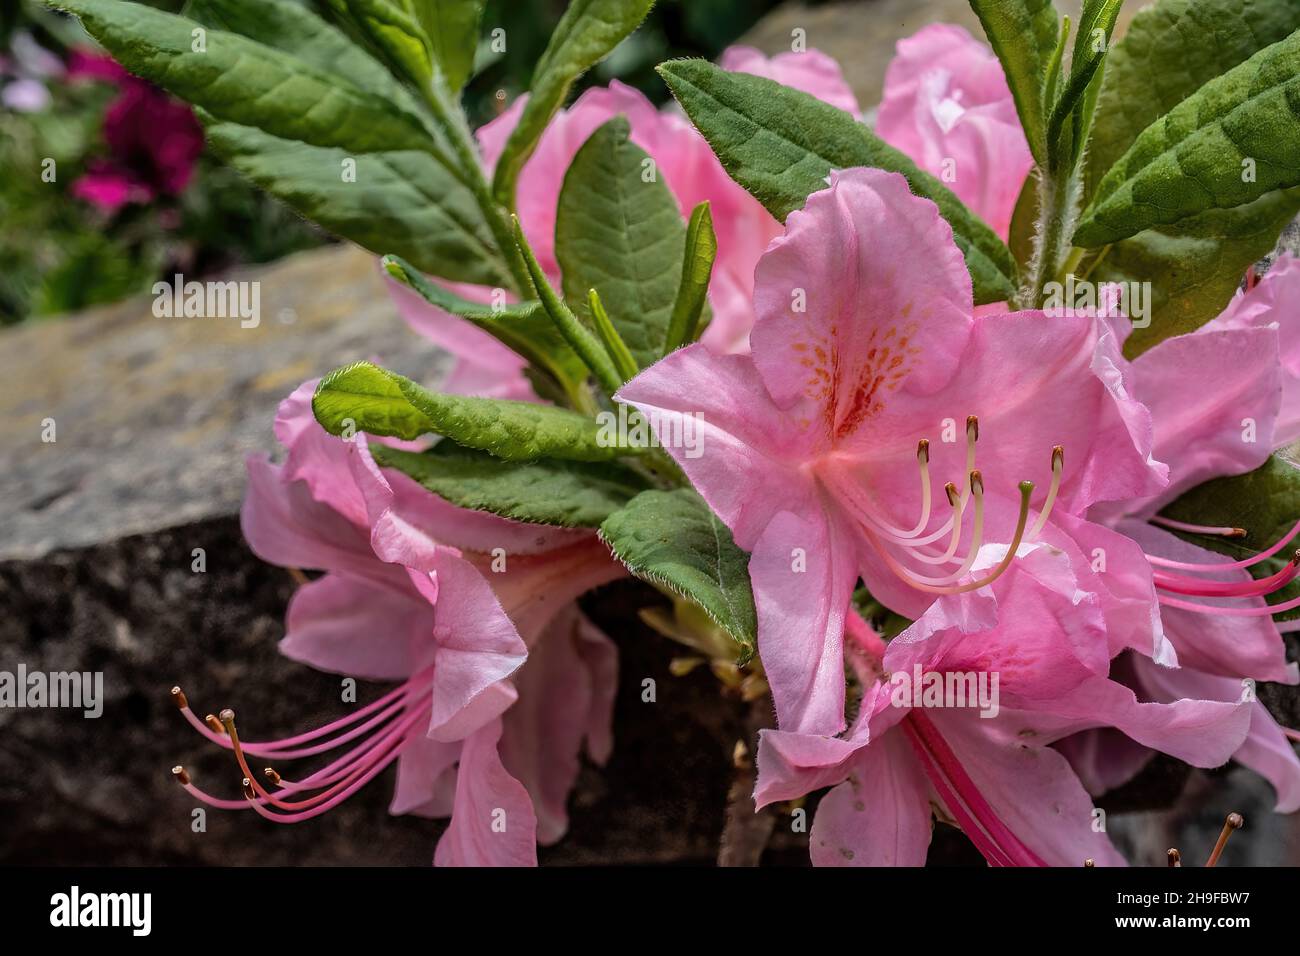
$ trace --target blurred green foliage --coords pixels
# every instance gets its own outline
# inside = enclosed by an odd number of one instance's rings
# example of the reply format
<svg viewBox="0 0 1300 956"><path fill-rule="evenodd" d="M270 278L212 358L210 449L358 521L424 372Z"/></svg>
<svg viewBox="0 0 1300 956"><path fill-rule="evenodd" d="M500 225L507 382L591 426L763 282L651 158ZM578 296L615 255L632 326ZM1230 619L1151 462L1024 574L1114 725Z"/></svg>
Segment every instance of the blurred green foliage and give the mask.
<svg viewBox="0 0 1300 956"><path fill-rule="evenodd" d="M66 313L147 291L154 282L177 271L199 277L242 263L266 262L330 239L207 155L201 157L192 182L180 197L129 206L110 216L72 195L72 183L103 150L103 112L116 93L110 84L65 82L49 79L50 105L37 112L0 111L0 325ZM668 96L653 67L673 56L715 57L776 4L779 0L660 0L644 25L580 83L584 88L616 77L640 89L658 103ZM474 77L465 90L465 106L475 124L487 121L529 86L531 73L566 5L565 0L488 0ZM0 5L0 59L8 58L14 38L22 35L62 58L71 47L91 44L74 20L52 14L33 0L5 0ZM491 51L491 30L505 29L506 52ZM185 0L145 0L154 6L180 13ZM52 183L42 178L43 164L52 159L57 173Z"/></svg>

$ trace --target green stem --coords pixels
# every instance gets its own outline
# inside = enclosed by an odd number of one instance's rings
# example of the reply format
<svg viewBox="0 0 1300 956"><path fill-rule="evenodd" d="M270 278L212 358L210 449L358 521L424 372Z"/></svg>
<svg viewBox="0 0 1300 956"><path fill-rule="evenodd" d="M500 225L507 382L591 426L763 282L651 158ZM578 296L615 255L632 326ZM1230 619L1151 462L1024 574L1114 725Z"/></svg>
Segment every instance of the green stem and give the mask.
<svg viewBox="0 0 1300 956"><path fill-rule="evenodd" d="M1045 286L1056 279L1062 259L1069 247L1068 240L1075 216L1074 203L1077 181L1072 172L1044 170L1040 180L1040 232L1031 285L1021 293L1022 302L1029 307L1042 308L1047 298Z"/></svg>
<svg viewBox="0 0 1300 956"><path fill-rule="evenodd" d="M588 300L590 313L597 332L613 362L623 382L627 381L636 376L640 370L633 356L610 319L596 290L593 288L589 290Z"/></svg>
<svg viewBox="0 0 1300 956"><path fill-rule="evenodd" d="M601 386L609 395L613 395L623 383L607 352L600 342L573 314L551 286L526 239L517 217L513 217L513 238L539 300L561 334L596 377Z"/></svg>
<svg viewBox="0 0 1300 956"><path fill-rule="evenodd" d="M461 111L450 106L440 79L436 76L429 85L421 90L424 101L433 113L438 125L445 133L466 182L482 211L493 236L505 259L515 286L513 292L523 296L531 284L527 268L513 239L510 227L501 208L496 202L482 168L480 158L471 133Z"/></svg>

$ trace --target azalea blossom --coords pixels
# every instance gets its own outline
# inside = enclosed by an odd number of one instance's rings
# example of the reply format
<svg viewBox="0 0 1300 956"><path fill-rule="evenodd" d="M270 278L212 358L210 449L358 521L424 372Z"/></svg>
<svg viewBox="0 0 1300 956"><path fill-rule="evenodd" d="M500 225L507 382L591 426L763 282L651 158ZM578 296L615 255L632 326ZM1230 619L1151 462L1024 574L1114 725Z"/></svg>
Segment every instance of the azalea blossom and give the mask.
<svg viewBox="0 0 1300 956"><path fill-rule="evenodd" d="M1017 545L1041 534L1053 509L1076 516L1098 501L1155 493L1165 482L1164 470L1150 458L1150 422L1146 410L1128 395L1116 338L1102 325L1082 316L1050 321L1040 312L974 316L970 278L949 227L932 203L913 195L901 175L855 168L832 175L829 189L813 194L760 261L757 272L752 356L718 355L699 344L680 350L638 375L616 396L660 423L676 415L702 415L705 453L695 459L669 448L698 490L747 551L759 618L759 645L782 729L835 735L844 727L844 685L841 640L849 598L860 576L875 599L908 617L917 618L938 595L983 587L1008 568ZM1011 542L1007 560L980 576L971 573L982 543Z"/></svg>
<svg viewBox="0 0 1300 956"><path fill-rule="evenodd" d="M1266 777L1277 791L1279 812L1300 810L1300 761L1267 709L1253 697L1253 681L1300 684L1298 667L1287 660L1286 647L1271 615L1300 606L1297 599L1270 605L1263 598L1286 587L1300 572L1300 553L1293 548L1300 525L1253 557L1232 561L1176 536L1174 530L1236 536L1239 529L1199 527L1159 517L1158 510L1185 490L1213 478L1243 473L1260 466L1276 448L1291 444L1300 433L1300 329L1287 303L1300 293L1300 261L1284 255L1262 279L1237 295L1219 317L1191 333L1166 339L1137 357L1132 364L1133 394L1151 409L1154 433L1153 454L1169 465L1170 485L1154 496L1098 505L1091 514L1132 539L1153 571L1163 630L1180 668L1160 667L1139 654L1128 665L1130 684L1154 701L1194 695L1229 701L1246 700L1252 707L1251 733L1235 759ZM1131 777L1152 757L1151 752L1117 744L1112 737L1092 734L1091 739L1069 744L1093 789L1116 786ZM1272 557L1280 558L1281 570L1256 579L1249 570ZM1209 381L1201 372L1209 366L1217 370Z"/></svg>
<svg viewBox="0 0 1300 956"><path fill-rule="evenodd" d="M572 599L623 573L592 533L524 524L454 507L397 472L377 468L364 435L347 441L328 435L311 416L314 382L307 382L282 404L275 431L288 452L283 466L256 455L248 460L250 487L242 514L243 531L254 551L270 563L328 572L300 587L290 604L281 652L324 671L367 679L402 682L398 688L332 724L282 740L244 744L236 749L248 791L243 801L213 798L186 779L187 790L218 807L253 810L279 822L298 822L326 812L395 761L398 769L392 812L453 817L436 853L437 864L535 864L537 842L556 842L568 827L565 803L578 772L580 750L602 763L612 748L609 726L617 669L615 646L580 614ZM243 755L279 761L316 756L350 744L351 748L326 767L292 782L271 767L264 786ZM213 742L230 747L238 740L232 714L204 722L186 708L189 721ZM496 810L506 812L505 830L492 829ZM506 560L504 570L492 569L493 558Z"/></svg>
<svg viewBox="0 0 1300 956"><path fill-rule="evenodd" d="M991 49L957 25L933 24L898 42L896 55L887 68L875 130L881 138L910 156L925 170L940 178L963 202L1005 239L1009 233L1014 207L1034 163L1001 65Z"/></svg>
<svg viewBox="0 0 1300 956"><path fill-rule="evenodd" d="M1096 820L1091 799L1053 742L1086 727L1105 727L1198 766L1217 767L1239 748L1251 717L1245 705L1182 698L1166 704L1138 702L1133 691L1110 678L1108 645L1099 595L1083 591L1067 557L1047 545L1025 546L1013 567L988 588L939 598L918 621L886 645L856 613L846 617L846 654L861 690L856 720L842 737L765 730L759 753L758 805L791 799L825 786L833 787L819 804L809 840L816 865L923 865L931 836L930 809L961 828L991 866L1079 866L1087 859L1104 866L1125 864ZM962 677L995 674L1001 703L994 716L945 697L937 706L901 700L891 685L912 671ZM990 546L981 563L997 562L999 549Z"/></svg>

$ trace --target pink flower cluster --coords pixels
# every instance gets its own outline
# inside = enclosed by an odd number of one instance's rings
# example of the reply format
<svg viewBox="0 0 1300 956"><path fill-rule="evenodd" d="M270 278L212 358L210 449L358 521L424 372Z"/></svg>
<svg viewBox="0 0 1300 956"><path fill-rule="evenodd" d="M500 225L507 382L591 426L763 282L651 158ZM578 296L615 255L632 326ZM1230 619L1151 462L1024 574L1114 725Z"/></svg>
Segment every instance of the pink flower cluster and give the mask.
<svg viewBox="0 0 1300 956"><path fill-rule="evenodd" d="M103 132L109 155L92 161L85 173L73 183L73 193L110 215L128 204L146 204L160 197L179 195L189 183L204 145L202 128L188 105L174 99L151 84L130 74L107 55L74 49L69 60L66 77L110 83L119 90L104 116Z"/></svg>
<svg viewBox="0 0 1300 956"><path fill-rule="evenodd" d="M685 118L616 83L586 93L553 121L520 179L520 219L545 271L558 274L553 244L557 197L569 162L591 131L621 112L687 213L700 200L711 201L720 247L710 295L714 317L703 338L643 371L616 396L660 422L701 415L706 453L677 462L751 558L761 662L773 692L778 728L762 733L756 801L761 806L827 788L810 833L813 862L831 865L921 865L936 817L960 827L991 865L1124 864L1096 819L1092 797L1131 778L1156 751L1204 768L1235 759L1271 781L1282 812L1300 809L1300 765L1284 731L1244 689L1252 681L1300 682L1263 597L1296 577L1296 563L1268 579L1189 544L1150 520L1174 496L1211 477L1245 472L1300 435L1300 325L1283 303L1300 292L1300 262L1284 258L1213 323L1126 360L1121 323L1092 315L974 308L970 278L947 222L898 175L870 169L841 170L782 226L728 176ZM273 761L347 748L332 764L301 780L249 775L245 800L211 801L290 822L325 812L393 762L399 767L392 811L452 817L434 858L444 864L528 864L561 834L582 751L598 763L610 754L616 648L575 607L577 596L624 573L593 533L532 526L454 507L373 460L366 438L333 439L312 420L309 381L282 404L276 430L287 460L251 459L243 528L255 551L271 563L327 572L301 587L289 609L284 653L325 671L402 682L394 692L333 725L287 740L242 744L243 752ZM1032 161L996 57L958 27L934 26L901 43L888 74L876 132L936 175L955 168L954 191L1003 236ZM534 400L519 359L490 337L392 285L407 322L457 355L450 389ZM856 114L859 107L832 60L814 51L766 59L753 50L729 50L723 67L769 76ZM997 675L997 713L899 702L896 677ZM876 600L915 622L887 643L851 606L860 580ZM486 164L494 163L522 106L478 131ZM206 722L186 712L197 728L222 746L237 746L232 715ZM1254 419L1258 441L1240 441L1241 418ZM491 290L460 288L485 302Z"/></svg>

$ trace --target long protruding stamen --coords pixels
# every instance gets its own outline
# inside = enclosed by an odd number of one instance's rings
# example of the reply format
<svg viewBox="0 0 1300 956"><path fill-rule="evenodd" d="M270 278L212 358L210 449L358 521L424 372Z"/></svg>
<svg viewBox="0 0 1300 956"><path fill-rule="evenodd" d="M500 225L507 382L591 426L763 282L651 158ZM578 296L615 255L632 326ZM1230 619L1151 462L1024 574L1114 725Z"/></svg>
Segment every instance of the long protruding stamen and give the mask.
<svg viewBox="0 0 1300 956"><path fill-rule="evenodd" d="M918 443L917 458L920 476L921 492L921 512L916 525L908 535L913 537L921 533L929 523L932 506L931 481L929 469L929 441L922 438Z"/></svg>
<svg viewBox="0 0 1300 956"><path fill-rule="evenodd" d="M1241 828L1244 824L1244 819L1239 813L1233 812L1228 815L1220 835L1206 864L1207 867L1214 867L1218 862L1232 832Z"/></svg>
<svg viewBox="0 0 1300 956"><path fill-rule="evenodd" d="M915 551L910 556L915 560L926 564L935 565L949 564L953 561L960 542L962 527L962 498L953 482L948 482L945 486L945 492L950 505L953 509L953 514L944 527L951 526L951 535L949 545L943 554L934 556Z"/></svg>
<svg viewBox="0 0 1300 956"><path fill-rule="evenodd" d="M1263 606L1247 607L1230 607L1206 605L1158 594L1158 600L1161 605L1197 613L1233 617L1257 617L1268 616L1293 610L1300 607L1300 596L1277 604L1267 604Z"/></svg>
<svg viewBox="0 0 1300 956"><path fill-rule="evenodd" d="M1246 569L1274 556L1290 543L1300 532L1300 521L1298 521L1285 536L1267 549L1249 558L1232 562L1203 564L1192 562L1181 562L1147 554L1147 559L1152 565L1168 569L1208 573L1242 569Z"/></svg>
<svg viewBox="0 0 1300 956"><path fill-rule="evenodd" d="M1174 848L1170 848L1167 852L1167 864L1169 868L1181 868L1181 855L1178 849Z"/></svg>
<svg viewBox="0 0 1300 956"><path fill-rule="evenodd" d="M1059 490L1063 468L1063 446L1057 445L1052 449L1051 462L1052 477L1047 495L1035 523L1025 537L1026 541L1034 541L1044 528L1054 506Z"/></svg>
<svg viewBox="0 0 1300 956"><path fill-rule="evenodd" d="M1175 593L1206 597L1251 597L1268 595L1287 587L1300 573L1300 550L1296 550L1291 560L1283 570L1264 578L1235 582L1210 581L1166 573L1157 572L1152 576L1158 588Z"/></svg>
<svg viewBox="0 0 1300 956"><path fill-rule="evenodd" d="M1198 534L1235 538L1246 537L1246 531L1238 527L1223 527L1205 526L1187 523L1167 518L1163 516L1158 515L1151 518L1150 522L1175 530Z"/></svg>

